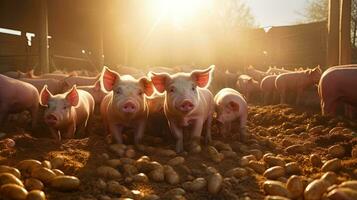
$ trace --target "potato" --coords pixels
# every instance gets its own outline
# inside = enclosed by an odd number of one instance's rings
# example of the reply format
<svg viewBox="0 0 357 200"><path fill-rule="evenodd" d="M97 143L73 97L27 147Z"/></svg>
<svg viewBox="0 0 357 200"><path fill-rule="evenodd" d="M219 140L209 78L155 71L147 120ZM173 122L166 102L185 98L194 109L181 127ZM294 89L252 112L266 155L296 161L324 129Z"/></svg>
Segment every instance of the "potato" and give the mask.
<svg viewBox="0 0 357 200"><path fill-rule="evenodd" d="M213 142L212 140L212 145L217 149L220 151L226 150L227 151L232 151L232 146L231 148L230 144L226 143L223 142L218 140L214 140Z"/></svg>
<svg viewBox="0 0 357 200"><path fill-rule="evenodd" d="M257 161L251 160L253 161L250 161L248 166L256 172L260 174L263 174L265 172L266 168L264 164L264 163Z"/></svg>
<svg viewBox="0 0 357 200"><path fill-rule="evenodd" d="M329 160L325 162L323 166L322 165L321 169L323 172L332 171L337 171L341 168L342 164L341 165L341 160L337 158L336 158Z"/></svg>
<svg viewBox="0 0 357 200"><path fill-rule="evenodd" d="M142 173L138 173L140 174L137 174L132 177L134 182L141 182L145 183L149 181L148 176L147 178L146 174Z"/></svg>
<svg viewBox="0 0 357 200"><path fill-rule="evenodd" d="M278 181L268 180L263 183L263 188L266 194L269 195L277 196L290 197L291 195L289 191L287 189L284 184Z"/></svg>
<svg viewBox="0 0 357 200"><path fill-rule="evenodd" d="M30 179L26 179L24 182L25 187L28 191L37 190L43 190L44 186L44 185L40 180L33 178L28 178Z"/></svg>
<svg viewBox="0 0 357 200"><path fill-rule="evenodd" d="M225 158L236 158L237 157L237 153L233 151L230 151L225 150L221 151L221 152Z"/></svg>
<svg viewBox="0 0 357 200"><path fill-rule="evenodd" d="M184 189L180 188L174 188L168 191L164 194L164 197L169 198L167 197L172 197L178 195L184 195L186 193Z"/></svg>
<svg viewBox="0 0 357 200"><path fill-rule="evenodd" d="M253 149L248 152L253 155L254 155L254 157L258 160L260 160L263 156L263 154L261 150L257 149Z"/></svg>
<svg viewBox="0 0 357 200"><path fill-rule="evenodd" d="M124 166L124 164L129 164L134 165L135 164L135 160L134 159L122 157L121 159L120 157L120 160Z"/></svg>
<svg viewBox="0 0 357 200"><path fill-rule="evenodd" d="M271 167L275 166L279 166L284 167L286 164L286 162L281 158L273 156L266 156L264 159L265 162Z"/></svg>
<svg viewBox="0 0 357 200"><path fill-rule="evenodd" d="M122 165L122 163L120 159L109 159L111 160L107 160L106 163L108 165L111 167L116 168Z"/></svg>
<svg viewBox="0 0 357 200"><path fill-rule="evenodd" d="M265 197L264 200L290 200L290 198L288 198L280 196L273 196L269 195Z"/></svg>
<svg viewBox="0 0 357 200"><path fill-rule="evenodd" d="M52 168L54 168L58 169L62 167L63 167L63 166L65 162L65 158L62 156L58 156L53 158L52 158L50 162L52 166Z"/></svg>
<svg viewBox="0 0 357 200"><path fill-rule="evenodd" d="M17 177L10 173L8 173L4 172L6 173L1 173L0 176L0 186L6 184L16 184L22 187L24 186L20 179L17 178Z"/></svg>
<svg viewBox="0 0 357 200"><path fill-rule="evenodd" d="M326 192L329 185L329 183L324 180L318 179L313 181L305 188L304 195L305 200L320 200L320 199L325 192Z"/></svg>
<svg viewBox="0 0 357 200"><path fill-rule="evenodd" d="M64 172L60 171L62 170L56 169L51 170L58 176L61 175L65 175Z"/></svg>
<svg viewBox="0 0 357 200"><path fill-rule="evenodd" d="M33 190L29 192L26 198L26 200L46 200L46 197L44 192L40 190Z"/></svg>
<svg viewBox="0 0 357 200"><path fill-rule="evenodd" d="M16 166L16 168L20 170L20 171L24 171L26 173L31 174L32 170L34 169L42 166L41 162L37 160L29 159L27 160L23 160L19 162Z"/></svg>
<svg viewBox="0 0 357 200"><path fill-rule="evenodd" d="M320 167L322 166L322 162L320 156L316 154L311 154L310 159L310 161L313 167Z"/></svg>
<svg viewBox="0 0 357 200"><path fill-rule="evenodd" d="M156 152L159 154L159 155L169 157L176 156L176 152L170 149L161 149Z"/></svg>
<svg viewBox="0 0 357 200"><path fill-rule="evenodd" d="M62 176L58 176L51 180L50 184L52 188L54 188L61 191L69 191L76 190L78 189L80 185L80 181L77 177L73 176L70 176L64 175Z"/></svg>
<svg viewBox="0 0 357 200"><path fill-rule="evenodd" d="M287 184L286 186L291 195L292 198L297 198L303 195L304 189L304 187L303 182L301 177L294 175L288 179Z"/></svg>
<svg viewBox="0 0 357 200"><path fill-rule="evenodd" d="M323 131L321 130L324 130L324 126L320 125L313 127L310 129L309 128L309 133L312 134L319 134Z"/></svg>
<svg viewBox="0 0 357 200"><path fill-rule="evenodd" d="M105 190L107 186L107 184L103 179L99 178L96 182L96 187L100 189L101 190Z"/></svg>
<svg viewBox="0 0 357 200"><path fill-rule="evenodd" d="M108 181L107 184L107 191L113 194L118 195L124 195L129 193L130 191L129 189L115 181L111 180L113 181Z"/></svg>
<svg viewBox="0 0 357 200"><path fill-rule="evenodd" d="M272 180L276 179L285 175L285 168L284 168L280 166L275 166L273 167L272 167L266 170L263 175L265 177L268 179L272 179Z"/></svg>
<svg viewBox="0 0 357 200"><path fill-rule="evenodd" d="M148 194L141 199L143 200L159 200L160 198L158 195L154 194Z"/></svg>
<svg viewBox="0 0 357 200"><path fill-rule="evenodd" d="M164 171L163 167L159 167L161 168L158 168L154 170L152 170L149 174L150 179L151 179L158 182L164 181L165 176L164 175Z"/></svg>
<svg viewBox="0 0 357 200"><path fill-rule="evenodd" d="M133 149L129 149L125 151L125 156L129 158L134 158L136 154L135 150Z"/></svg>
<svg viewBox="0 0 357 200"><path fill-rule="evenodd" d="M357 190L357 180L352 180L350 181L346 181L341 183L339 186L340 187L351 188L349 189Z"/></svg>
<svg viewBox="0 0 357 200"><path fill-rule="evenodd" d="M336 183L337 181L337 175L333 172L327 172L319 179L321 179L329 183L329 187L330 186Z"/></svg>
<svg viewBox="0 0 357 200"><path fill-rule="evenodd" d="M343 130L345 128L343 127L336 127L332 128L329 132L329 134L333 134L335 132L339 132Z"/></svg>
<svg viewBox="0 0 357 200"><path fill-rule="evenodd" d="M351 153L352 158L357 158L357 146L356 145L352 148Z"/></svg>
<svg viewBox="0 0 357 200"><path fill-rule="evenodd" d="M169 160L167 164L173 166L180 165L184 163L185 161L184 157L180 156L174 158L170 160Z"/></svg>
<svg viewBox="0 0 357 200"><path fill-rule="evenodd" d="M109 148L112 152L121 157L123 156L125 152L126 146L125 144L113 144L109 146Z"/></svg>
<svg viewBox="0 0 357 200"><path fill-rule="evenodd" d="M345 154L345 148L343 146L336 144L338 145L334 145L332 146L328 149L328 153L331 157L336 158L340 158L344 156Z"/></svg>
<svg viewBox="0 0 357 200"><path fill-rule="evenodd" d="M20 186L16 184L8 183L10 184L5 184L1 186L0 191L1 197L3 197L5 199L21 200L25 200L28 193L27 190Z"/></svg>
<svg viewBox="0 0 357 200"><path fill-rule="evenodd" d="M197 178L195 179L191 182L185 182L190 184L186 184L186 186L184 186L185 184L182 185L185 190L188 190L194 192L201 190L206 187L207 183L207 181L203 178Z"/></svg>
<svg viewBox="0 0 357 200"><path fill-rule="evenodd" d="M138 173L138 172L137 168L133 165L129 164L124 164L123 167L123 171L126 176L131 176Z"/></svg>
<svg viewBox="0 0 357 200"><path fill-rule="evenodd" d="M208 190L209 193L212 194L216 194L221 190L223 181L223 178L220 173L216 173L214 174L213 174L209 177L208 178L207 186Z"/></svg>
<svg viewBox="0 0 357 200"><path fill-rule="evenodd" d="M117 179L121 178L121 175L119 171L111 167L107 166L101 166L97 168L97 171L96 169L98 175L103 178L113 179Z"/></svg>
<svg viewBox="0 0 357 200"><path fill-rule="evenodd" d="M305 146L300 144L294 144L296 145L292 145L286 148L285 151L291 155L299 154L303 154L306 150Z"/></svg>
<svg viewBox="0 0 357 200"><path fill-rule="evenodd" d="M45 160L43 161L41 162L43 163L41 163L43 167L50 169L52 169L52 166L50 162L51 161Z"/></svg>
<svg viewBox="0 0 357 200"><path fill-rule="evenodd" d="M226 178L227 177L231 177L233 176L239 178L247 175L248 173L248 171L246 169L237 167L238 168L234 168L229 170L224 174Z"/></svg>
<svg viewBox="0 0 357 200"><path fill-rule="evenodd" d="M180 179L180 178L177 172L174 170L168 169L170 170L164 170L164 174L166 182L167 182L172 185L175 185L179 183Z"/></svg>
<svg viewBox="0 0 357 200"><path fill-rule="evenodd" d="M191 144L189 150L190 153L195 154L199 153L203 150L202 149L201 145L196 143L197 144Z"/></svg>
<svg viewBox="0 0 357 200"><path fill-rule="evenodd" d="M54 178L57 176L53 171L47 168L41 167L34 169L31 174L32 177L37 179L41 181L46 184L47 183L48 183Z"/></svg>
<svg viewBox="0 0 357 200"><path fill-rule="evenodd" d="M327 196L329 200L353 200L357 199L357 191L350 188L336 188L328 193Z"/></svg>
<svg viewBox="0 0 357 200"><path fill-rule="evenodd" d="M272 153L270 152L263 155L263 160L266 161L266 158L269 156L273 156L274 157L276 156Z"/></svg>
<svg viewBox="0 0 357 200"><path fill-rule="evenodd" d="M285 170L287 174L300 174L301 172L300 165L296 162L289 162L291 163L287 163L285 166Z"/></svg>
<svg viewBox="0 0 357 200"><path fill-rule="evenodd" d="M13 167L8 166L4 165L0 165L0 173L2 173L6 172L12 174L18 178L21 178L21 174L19 170Z"/></svg>
<svg viewBox="0 0 357 200"><path fill-rule="evenodd" d="M222 161L224 157L223 154L219 153L215 147L211 146L210 145L207 149L209 157L215 162L220 162Z"/></svg>

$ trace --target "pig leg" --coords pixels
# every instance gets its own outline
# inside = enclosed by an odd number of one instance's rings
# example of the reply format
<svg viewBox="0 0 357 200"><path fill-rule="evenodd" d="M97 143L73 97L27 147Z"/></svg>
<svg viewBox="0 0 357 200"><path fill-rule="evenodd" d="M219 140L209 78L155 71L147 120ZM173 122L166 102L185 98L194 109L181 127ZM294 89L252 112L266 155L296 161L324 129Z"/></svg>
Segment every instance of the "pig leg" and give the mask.
<svg viewBox="0 0 357 200"><path fill-rule="evenodd" d="M146 122L143 120L144 121L139 123L137 128L136 129L134 140L135 145L139 145L143 137L146 125Z"/></svg>
<svg viewBox="0 0 357 200"><path fill-rule="evenodd" d="M336 116L337 102L333 100L326 102L328 101L325 101L321 100L322 113L323 115L327 115Z"/></svg>
<svg viewBox="0 0 357 200"><path fill-rule="evenodd" d="M190 134L193 141L195 142L200 141L201 136L204 123L204 121L202 120L196 120L191 131L191 134ZM193 143L192 145L199 145L199 142L198 143L198 144Z"/></svg>
<svg viewBox="0 0 357 200"><path fill-rule="evenodd" d="M247 120L247 116L241 116L240 119L240 137L242 141L246 141L247 139L246 128Z"/></svg>
<svg viewBox="0 0 357 200"><path fill-rule="evenodd" d="M109 124L108 126L110 134L112 135L117 143L122 144L123 142L122 136L123 126L114 124Z"/></svg>
<svg viewBox="0 0 357 200"><path fill-rule="evenodd" d="M354 109L351 105L345 104L344 107L344 111L345 117L346 115L349 119L353 119L353 113Z"/></svg>
<svg viewBox="0 0 357 200"><path fill-rule="evenodd" d="M264 105L268 105L268 102L269 96L268 92L263 92Z"/></svg>
<svg viewBox="0 0 357 200"><path fill-rule="evenodd" d="M171 132L174 136L176 140L176 152L182 152L183 150L183 133L182 129L178 127L176 123L174 122L169 121L169 125Z"/></svg>
<svg viewBox="0 0 357 200"><path fill-rule="evenodd" d="M212 140L211 131L212 120L213 120L212 114L209 114L209 115L205 123L205 129L206 133L205 136L205 143L206 145L210 144Z"/></svg>
<svg viewBox="0 0 357 200"><path fill-rule="evenodd" d="M69 125L64 135L63 136L63 137L68 139L73 138L74 138L74 137L76 130L76 124L74 123L70 125Z"/></svg>
<svg viewBox="0 0 357 200"><path fill-rule="evenodd" d="M286 90L285 89L281 91L280 96L280 104L285 104L286 102Z"/></svg>

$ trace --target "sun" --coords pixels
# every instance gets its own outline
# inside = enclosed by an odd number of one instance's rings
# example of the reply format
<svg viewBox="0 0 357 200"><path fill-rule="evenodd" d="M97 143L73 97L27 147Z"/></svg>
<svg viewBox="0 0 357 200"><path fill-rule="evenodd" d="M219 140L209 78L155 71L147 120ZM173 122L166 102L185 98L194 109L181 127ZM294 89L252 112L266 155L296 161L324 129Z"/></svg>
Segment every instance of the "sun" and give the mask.
<svg viewBox="0 0 357 200"><path fill-rule="evenodd" d="M181 26L188 21L193 18L198 11L205 5L210 1L208 0L154 0L151 5L153 6L156 11L155 13L162 19L160 20L169 20L173 25L177 26Z"/></svg>

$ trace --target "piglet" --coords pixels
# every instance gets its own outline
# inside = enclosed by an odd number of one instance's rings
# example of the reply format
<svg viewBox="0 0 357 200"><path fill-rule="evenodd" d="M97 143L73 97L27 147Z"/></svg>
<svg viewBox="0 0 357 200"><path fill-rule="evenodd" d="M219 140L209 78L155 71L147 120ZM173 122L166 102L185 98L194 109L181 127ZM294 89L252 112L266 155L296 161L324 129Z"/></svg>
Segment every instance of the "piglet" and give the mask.
<svg viewBox="0 0 357 200"><path fill-rule="evenodd" d="M248 112L248 108L247 103L242 95L237 91L233 89L229 88L224 88L217 93L214 98L216 113L217 111L217 121L220 122L220 132L224 137L227 133L231 132L231 125L233 121L239 120L240 124L240 133L241 139L246 139L246 127Z"/></svg>
<svg viewBox="0 0 357 200"><path fill-rule="evenodd" d="M93 84L95 85L83 86L78 86L77 89L80 89L86 91L91 94L94 99L95 103L95 107L96 111L98 110L96 108L99 108L101 103L103 99L108 93L108 92L102 90L100 82L100 80L98 80Z"/></svg>
<svg viewBox="0 0 357 200"><path fill-rule="evenodd" d="M34 128L37 122L37 118L39 105L39 94L36 88L32 85L28 83L21 81L2 75L0 75L0 125L2 124L9 114L14 113L18 113L26 110L30 111L32 119L32 128Z"/></svg>
<svg viewBox="0 0 357 200"><path fill-rule="evenodd" d="M176 140L176 151L179 152L183 151L183 128L191 125L190 136L195 140L199 140L203 127L205 127L206 133L205 139L208 144L211 140L211 131L212 115L214 111L214 102L212 93L207 88L211 81L211 77L214 70L214 65L204 70L194 70L190 73L177 73L173 75L170 75L166 73L157 73L149 72L154 86L159 93L165 93L165 97L164 110L170 129Z"/></svg>
<svg viewBox="0 0 357 200"><path fill-rule="evenodd" d="M54 95L51 94L46 85L45 85L40 94L40 104L47 107L45 111L44 118L45 123L49 126L52 135L57 141L61 141L61 138L73 138L77 130L81 131L85 129L94 109L94 100L92 96L87 92L82 90L77 90L76 86L73 86L68 92L60 94Z"/></svg>
<svg viewBox="0 0 357 200"><path fill-rule="evenodd" d="M145 130L149 110L147 104L146 96L151 96L154 91L151 81L144 77L136 79L129 75L122 76L104 66L100 79L103 90L111 92L103 98L100 109L104 124L109 133L113 136L117 143L123 143L122 134L124 128L134 128L135 132L134 141L136 145L140 143Z"/></svg>
<svg viewBox="0 0 357 200"><path fill-rule="evenodd" d="M259 82L258 82L251 77L247 75L240 75L238 78L237 83L237 87L242 94L244 95L248 102L251 100L251 96L255 93L261 92L260 91L260 87Z"/></svg>
<svg viewBox="0 0 357 200"><path fill-rule="evenodd" d="M318 83L322 72L319 66L315 68L302 71L291 72L278 75L275 81L275 85L277 90L280 94L280 103L282 104L286 103L287 93L287 92L291 91L296 93L296 104L299 104L304 91L307 87L311 86Z"/></svg>

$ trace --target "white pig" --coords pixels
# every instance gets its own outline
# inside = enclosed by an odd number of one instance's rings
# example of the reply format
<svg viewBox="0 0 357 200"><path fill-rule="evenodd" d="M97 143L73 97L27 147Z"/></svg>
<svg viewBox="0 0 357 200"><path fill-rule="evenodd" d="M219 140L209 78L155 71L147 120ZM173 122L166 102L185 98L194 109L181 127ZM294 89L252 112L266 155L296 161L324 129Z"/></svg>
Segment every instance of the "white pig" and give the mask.
<svg viewBox="0 0 357 200"><path fill-rule="evenodd" d="M194 140L199 140L204 125L205 126L206 134L205 140L208 144L211 140L211 130L212 116L214 109L213 95L207 88L211 81L211 77L214 70L214 65L204 70L194 70L190 73L177 73L173 75L170 75L166 73L157 73L149 72L154 86L159 93L165 93L164 111L170 127L171 132L174 136L176 140L176 151L179 152L183 151L183 128L191 125L192 127L190 135Z"/></svg>
<svg viewBox="0 0 357 200"><path fill-rule="evenodd" d="M241 139L245 139L246 135L246 127L248 112L248 108L247 103L242 95L237 91L233 89L229 88L224 88L217 93L214 98L215 106L217 114L217 121L220 122L220 131L223 136L231 132L231 125L234 120L239 120L240 124L240 133Z"/></svg>
<svg viewBox="0 0 357 200"><path fill-rule="evenodd" d="M144 133L146 125L149 110L146 101L146 96L151 96L154 91L151 81L144 77L136 79L129 75L120 76L119 74L105 67L104 66L100 79L103 90L111 92L103 98L101 105L100 110L105 126L109 133L113 136L117 143L123 143L122 134L124 128L135 128L135 132L134 141L136 145L140 143Z"/></svg>
<svg viewBox="0 0 357 200"><path fill-rule="evenodd" d="M44 118L45 123L49 126L52 135L56 140L60 141L62 137L65 138L73 138L76 130L83 131L87 126L87 124L93 112L94 108L94 100L92 96L87 92L82 90L77 90L76 86L74 86L67 92L62 94L52 95L48 89L46 84L40 94L40 104L47 107L45 111Z"/></svg>

